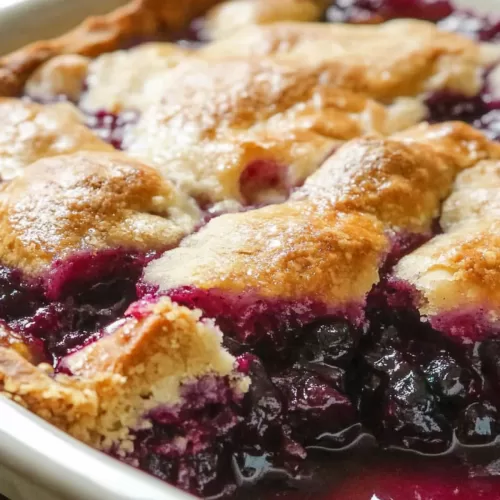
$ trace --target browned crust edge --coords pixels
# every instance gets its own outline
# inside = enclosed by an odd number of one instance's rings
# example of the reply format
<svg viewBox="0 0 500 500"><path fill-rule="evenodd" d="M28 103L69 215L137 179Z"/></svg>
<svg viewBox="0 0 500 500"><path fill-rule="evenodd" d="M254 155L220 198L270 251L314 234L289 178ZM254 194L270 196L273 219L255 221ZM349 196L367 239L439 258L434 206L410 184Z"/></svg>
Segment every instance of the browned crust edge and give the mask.
<svg viewBox="0 0 500 500"><path fill-rule="evenodd" d="M89 17L74 29L59 37L49 40L32 43L0 58L0 96L15 96L21 93L24 84L32 72L44 62L58 55L67 53L84 55L94 57L105 52L116 50L125 41L134 37L147 37L159 32L174 32L181 29L191 20L221 0L132 0L128 3L106 15Z"/></svg>

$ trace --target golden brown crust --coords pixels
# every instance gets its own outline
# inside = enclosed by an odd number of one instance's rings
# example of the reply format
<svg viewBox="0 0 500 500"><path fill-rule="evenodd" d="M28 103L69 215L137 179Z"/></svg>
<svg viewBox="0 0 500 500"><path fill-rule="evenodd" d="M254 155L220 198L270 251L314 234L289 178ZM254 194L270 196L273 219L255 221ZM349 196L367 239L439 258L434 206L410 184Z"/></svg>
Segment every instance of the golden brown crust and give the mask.
<svg viewBox="0 0 500 500"><path fill-rule="evenodd" d="M78 54L93 57L106 52L118 49L125 42L134 37L145 37L153 35L162 30L173 31L180 29L190 20L215 4L217 0L133 0L124 6L106 15L88 18L76 28L61 37L46 41L36 42L20 49L0 59L0 95L11 96L19 94L27 78L41 64L54 57L63 54Z"/></svg>
<svg viewBox="0 0 500 500"><path fill-rule="evenodd" d="M223 377L229 375L234 368L235 360L230 354L221 348L222 335L210 321L200 322L201 313L174 304L167 298L161 298L156 302L132 305L137 311L136 317L129 317L119 322L106 336L65 359L64 365L75 376L91 379L98 373L107 373L126 377L130 383L132 378L141 379L134 383L142 383L144 387L152 387L158 375L158 370L162 370L162 377L171 379L174 392L164 395L164 401L174 404L178 402L180 397L178 390L181 381L195 381L200 374L208 373ZM168 363L160 363L160 366L150 367L159 352L164 356L168 355Z"/></svg>
<svg viewBox="0 0 500 500"><path fill-rule="evenodd" d="M64 54L50 59L36 69L26 82L24 92L31 98L41 102L55 100L61 95L73 102L77 102L84 88L91 59L87 57L75 54Z"/></svg>
<svg viewBox="0 0 500 500"><path fill-rule="evenodd" d="M500 219L500 161L483 160L473 167L464 171L457 177L452 194L448 198L443 206L440 221L441 226L445 231L449 231L455 226L474 220L479 221L488 218Z"/></svg>
<svg viewBox="0 0 500 500"><path fill-rule="evenodd" d="M487 321L496 321L500 315L500 160L496 160L484 160L459 174L454 185L452 195L444 202L440 222L445 233L436 237L401 260L395 270L395 275L414 286L420 293L422 301L419 306L421 313L432 316L463 310L479 310Z"/></svg>
<svg viewBox="0 0 500 500"><path fill-rule="evenodd" d="M461 36L439 30L434 24L415 20L395 20L379 25L355 25L312 23L278 23L262 26L255 26L239 31L236 35L208 45L201 49L199 53L204 58L258 57L281 61L298 61L303 65L329 64L335 77L334 82L338 86L365 93L374 98L388 100L400 96L413 96L425 91L444 89L456 91L468 95L475 95L481 87L480 69L489 63L485 60L478 44Z"/></svg>
<svg viewBox="0 0 500 500"><path fill-rule="evenodd" d="M331 201L335 208L341 211L352 211L365 212L375 216L391 229L417 232L429 230L433 219L438 215L441 200L448 194L457 169L455 163L438 154L433 148L423 144L415 144L410 147L392 139L358 139L347 143L326 161L317 172L308 178L304 186L295 194L296 198L308 197L312 199L323 197Z"/></svg>
<svg viewBox="0 0 500 500"><path fill-rule="evenodd" d="M125 140L125 148L128 153L157 165L161 172L181 185L187 192L204 201L215 202L230 199L238 201L258 202L258 192L254 192L254 199L245 201L241 191L240 177L246 166L254 160L271 160L278 164L287 185L294 186L301 183L335 147L344 141L367 132L387 133L387 111L383 106L359 94L337 88L329 83L335 76L328 67L310 67L299 64L279 64L250 60L211 62L189 59L168 72L163 79L157 102L143 114L137 126L131 128Z"/></svg>
<svg viewBox="0 0 500 500"><path fill-rule="evenodd" d="M181 286L190 285L205 289L213 288L235 292L249 291L264 297L287 300L313 299L333 307L362 303L366 294L377 280L379 263L388 245L381 225L373 218L367 215L341 213L333 211L328 206L323 208L308 202L296 202L268 207L243 213L223 215L211 221L203 230L185 239L179 248L167 252L160 258L152 262L145 270L145 281L159 286L160 292Z"/></svg>
<svg viewBox="0 0 500 500"><path fill-rule="evenodd" d="M485 159L493 159L500 158L500 143L490 140L481 132L463 122L455 121L451 121L433 125L426 123L422 123L401 132L394 134L394 138L411 145L416 142L420 142L431 146L442 154L451 157L461 170L471 167L479 161Z"/></svg>
<svg viewBox="0 0 500 500"><path fill-rule="evenodd" d="M391 139L365 138L351 141L339 149L306 183L287 203L242 213L221 216L212 221L200 232L185 239L178 248L167 252L147 267L144 275L146 282L158 286L160 293L182 286L193 286L204 289L219 289L235 293L250 292L265 297L288 299L312 298L327 304L360 303L378 277L377 268L387 248L383 228L407 232L429 231L442 201L451 190L455 177L464 167L472 165L479 158L495 157L499 150L469 126L445 123Z"/></svg>
<svg viewBox="0 0 500 500"><path fill-rule="evenodd" d="M466 124L458 122L450 122L432 126L423 124L386 139L357 139L344 145L319 168L293 196L298 199L306 197L313 199L324 198L329 200L337 210L365 212L375 216L391 229L413 232L428 231L434 219L438 216L441 202L450 193L454 179L459 172L484 158L500 158L500 145L488 140L484 135Z"/></svg>
<svg viewBox="0 0 500 500"><path fill-rule="evenodd" d="M16 99L8 98L0 98L0 176L2 180L8 180L21 175L24 168L39 159L79 151L95 151L110 152L114 150L111 146L100 139L87 127L82 122L82 118L78 110L68 103L61 103L45 106Z"/></svg>
<svg viewBox="0 0 500 500"><path fill-rule="evenodd" d="M90 432L98 415L98 397L92 387L75 379L69 380L63 376L56 380L52 377L50 367L42 365L35 366L14 350L0 347L0 397L8 397L20 404L64 431L85 442L92 442L92 436Z"/></svg>
<svg viewBox="0 0 500 500"><path fill-rule="evenodd" d="M118 450L125 453L133 446L129 439L129 431L148 424L147 420L140 421L149 411L159 406L169 405L174 407L182 402L182 386L193 383L204 377L228 378L236 394L241 394L248 389L248 380L235 372L236 360L222 346L222 333L210 322L200 322L201 313L173 304L169 299L163 298L156 303L135 305L137 316L125 319L108 335L66 359L65 364L75 377L93 384L99 399L99 415L93 430L95 446L105 450L119 443Z"/></svg>
<svg viewBox="0 0 500 500"><path fill-rule="evenodd" d="M421 300L419 310L423 315L436 316L450 312L469 311L480 312L485 320L496 321L500 318L500 247L500 220L483 219L472 221L456 226L449 232L435 237L429 242L401 260L394 271L396 277L412 285L420 292Z"/></svg>
<svg viewBox="0 0 500 500"><path fill-rule="evenodd" d="M143 251L165 248L175 243L185 234L191 231L198 220L199 212L192 202L182 195L153 169L120 153L83 153L43 159L27 167L19 177L0 187L0 229L5 236L0 242L0 261L4 264L18 268L31 275L44 273L55 259L65 257L74 252L112 248L122 248Z"/></svg>
<svg viewBox="0 0 500 500"><path fill-rule="evenodd" d="M377 278L378 265L388 247L382 230L388 229L406 232L428 232L443 200L451 191L456 174L483 158L498 158L499 148L471 127L456 123L445 123L440 125L420 127L390 139L362 138L349 142L335 152L324 164L287 203L242 213L222 216L212 221L200 232L185 239L178 248L167 252L146 268L144 280L159 287L160 292L187 285L205 289L214 288L238 293L246 291L255 292L261 296L285 299L313 298L328 304L360 303Z"/></svg>
<svg viewBox="0 0 500 500"><path fill-rule="evenodd" d="M9 348L15 351L24 358L33 363L35 363L39 360L37 354L34 349L27 345L19 334L15 332L0 322L0 348Z"/></svg>

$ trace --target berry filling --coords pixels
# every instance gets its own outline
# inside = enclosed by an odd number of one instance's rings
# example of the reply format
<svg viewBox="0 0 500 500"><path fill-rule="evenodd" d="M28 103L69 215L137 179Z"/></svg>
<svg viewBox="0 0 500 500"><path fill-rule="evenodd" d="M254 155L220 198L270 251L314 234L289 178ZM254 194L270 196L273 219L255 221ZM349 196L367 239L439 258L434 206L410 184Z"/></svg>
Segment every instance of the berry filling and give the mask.
<svg viewBox="0 0 500 500"><path fill-rule="evenodd" d="M466 122L483 131L487 136L493 140L500 140L500 99L499 92L491 75L498 72L498 66L494 66L485 76L485 83L480 93L476 96L468 97L455 93L442 91L433 93L428 96L425 102L428 109L428 121L435 123L450 120L457 120Z"/></svg>
<svg viewBox="0 0 500 500"><path fill-rule="evenodd" d="M54 263L50 271L43 278L31 279L23 277L21 272L2 266L0 270L0 309L3 320L15 331L19 332L30 343L42 340L47 361L56 366L62 357L98 338L102 329L124 313L130 303L136 299L135 284L141 273L144 266L153 256L118 249L92 253L82 253Z"/></svg>
<svg viewBox="0 0 500 500"><path fill-rule="evenodd" d="M463 445L486 445L494 442L500 431L498 388L493 358L497 343L497 333L480 319L480 312L447 314L430 321L421 318L411 303L416 299L414 292L402 283L385 280L373 291L369 303L370 333L361 349L363 362L360 373L365 372L357 386L360 409L367 405L369 419L373 419L373 400L379 405L383 424L379 432L385 433L387 428L394 430L404 429L406 435L402 442L404 447L427 453L441 453L459 448ZM406 416L418 415L409 419L411 426L405 429ZM417 441L411 440L412 424L416 433ZM395 415L399 415L398 425L389 421Z"/></svg>
<svg viewBox="0 0 500 500"><path fill-rule="evenodd" d="M464 10L454 10L449 16L440 20L438 26L445 30L462 34L468 37L479 41L497 43L500 41L500 19L490 18L486 16L479 16L475 13Z"/></svg>
<svg viewBox="0 0 500 500"><path fill-rule="evenodd" d="M241 402L229 385L227 380L207 377L194 383L184 386L181 394L183 403L175 407L157 407L144 417L152 423L148 429L135 431L134 452L126 459L140 468L193 494L207 496L212 496L233 492L232 483L229 479L231 468L231 443L236 439L235 429L240 420Z"/></svg>
<svg viewBox="0 0 500 500"><path fill-rule="evenodd" d="M134 125L138 119L138 113L134 111L126 111L117 115L104 110L100 110L93 114L86 113L86 125L90 128L94 130L99 137L110 144L117 149L122 149L123 140L127 127Z"/></svg>
<svg viewBox="0 0 500 500"><path fill-rule="evenodd" d="M271 160L262 160L260 161L255 161L247 165L240 177L240 190L246 204L251 205L259 205L263 203L275 203L286 200L290 192L291 187L287 179L287 169L283 166Z"/></svg>
<svg viewBox="0 0 500 500"><path fill-rule="evenodd" d="M377 23L396 18L413 18L436 22L441 20L452 14L454 10L451 4L448 0L338 0L327 10L326 17L328 21L333 22L356 23Z"/></svg>
<svg viewBox="0 0 500 500"><path fill-rule="evenodd" d="M252 344L271 344L274 351L279 351L282 345L288 343L291 339L290 333L310 323L317 317L331 316L351 318L355 324L360 324L362 320L361 307L354 305L346 307L341 311L329 308L324 304L311 300L298 301L270 300L263 298L256 294L247 293L236 295L215 289L205 290L193 287L182 287L169 291L168 296L175 302L193 309L201 309L207 317L216 319L219 326L224 333L237 341ZM155 288L141 281L138 285L138 292L140 296L146 296L155 293Z"/></svg>
<svg viewBox="0 0 500 500"><path fill-rule="evenodd" d="M306 489L319 480L317 467L333 466L337 456L348 457L370 444L371 453L380 448L413 455L444 456L452 462L483 450L488 454L495 447L500 428L498 388L500 343L486 330L480 341L466 342L457 334L471 334L461 319L447 320L454 327L455 337L440 332L421 319L413 306L415 293L403 283L384 279L369 295L366 311L366 321L352 313L341 315L313 308L307 302L294 303L249 299L245 302L242 297L188 288L174 290L169 295L176 301L204 311L206 315L215 318L225 335L225 343L230 352L238 357L241 371L249 375L252 383L238 411L238 421L226 449L231 459L231 475L226 471L219 476L219 492L232 491L235 485L240 486L239 495L245 496L246 487L273 488ZM330 458L317 454L326 451L335 454ZM439 483L429 482L438 489ZM467 467L459 462L456 467Z"/></svg>

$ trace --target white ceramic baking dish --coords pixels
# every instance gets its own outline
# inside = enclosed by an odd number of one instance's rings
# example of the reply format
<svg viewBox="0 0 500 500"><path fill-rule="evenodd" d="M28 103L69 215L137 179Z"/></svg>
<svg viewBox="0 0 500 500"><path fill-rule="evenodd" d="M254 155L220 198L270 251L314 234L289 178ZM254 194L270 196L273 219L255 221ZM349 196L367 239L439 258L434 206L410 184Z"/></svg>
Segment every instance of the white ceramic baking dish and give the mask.
<svg viewBox="0 0 500 500"><path fill-rule="evenodd" d="M188 500L192 497L167 484L88 447L55 428L38 417L6 399L0 397L0 493L13 500ZM106 12L126 2L118 0L0 0L0 54L9 52L31 41L55 36L66 31L88 15ZM457 4L500 14L500 0L454 0Z"/></svg>

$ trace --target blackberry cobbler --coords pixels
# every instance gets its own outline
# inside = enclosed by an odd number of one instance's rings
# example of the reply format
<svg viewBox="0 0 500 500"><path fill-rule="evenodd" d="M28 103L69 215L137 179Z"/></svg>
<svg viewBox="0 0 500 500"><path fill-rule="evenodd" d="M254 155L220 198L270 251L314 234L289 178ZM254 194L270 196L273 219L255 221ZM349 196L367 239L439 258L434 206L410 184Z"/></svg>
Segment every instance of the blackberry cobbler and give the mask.
<svg viewBox="0 0 500 500"><path fill-rule="evenodd" d="M111 14L90 20L58 39L36 43L0 60L0 392L83 442L198 496L310 498L310 494L344 500L405 500L500 499L500 143L500 20L455 8L448 0L252 0L171 2L167 0L136 0Z"/></svg>

